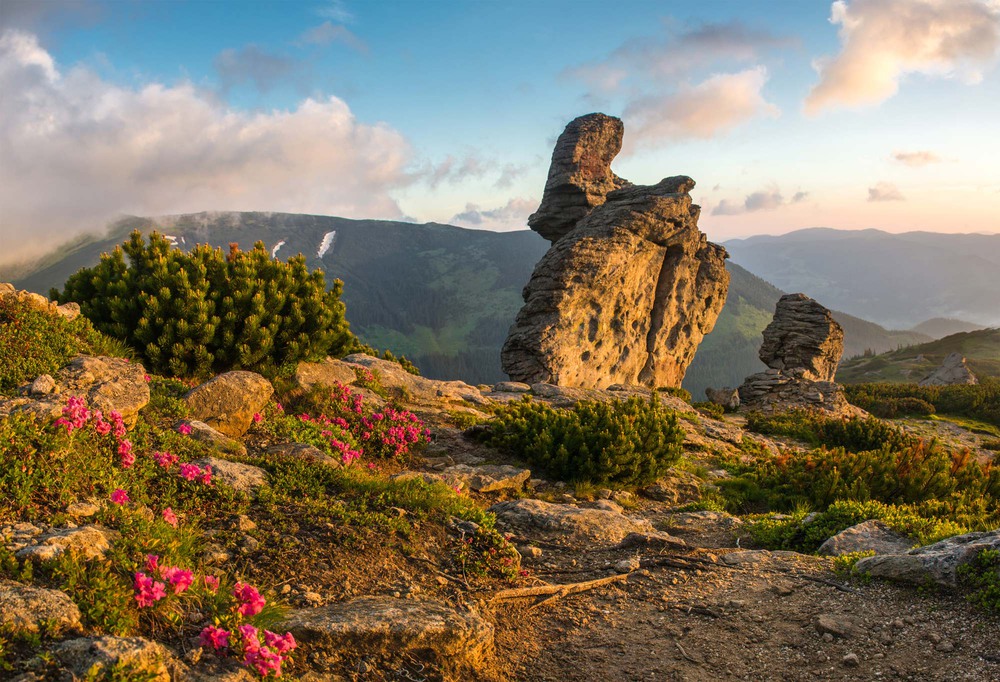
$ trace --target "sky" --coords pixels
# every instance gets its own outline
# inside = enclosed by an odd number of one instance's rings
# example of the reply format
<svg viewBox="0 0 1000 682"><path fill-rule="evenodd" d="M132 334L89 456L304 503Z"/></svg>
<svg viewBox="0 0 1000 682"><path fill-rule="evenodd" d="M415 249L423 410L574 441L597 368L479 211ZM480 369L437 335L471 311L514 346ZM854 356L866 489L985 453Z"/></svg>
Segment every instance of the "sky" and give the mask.
<svg viewBox="0 0 1000 682"><path fill-rule="evenodd" d="M569 119L597 110L624 118L626 142L613 170L636 183L653 184L665 176L688 174L698 182L692 196L702 206L701 227L713 241L813 227L997 233L1000 225L1000 0L708 0L704 2L575 0L449 1L0 0L0 264L26 259L121 215L158 215L215 210L278 211L454 224L492 230L522 229L541 198L553 143Z"/></svg>

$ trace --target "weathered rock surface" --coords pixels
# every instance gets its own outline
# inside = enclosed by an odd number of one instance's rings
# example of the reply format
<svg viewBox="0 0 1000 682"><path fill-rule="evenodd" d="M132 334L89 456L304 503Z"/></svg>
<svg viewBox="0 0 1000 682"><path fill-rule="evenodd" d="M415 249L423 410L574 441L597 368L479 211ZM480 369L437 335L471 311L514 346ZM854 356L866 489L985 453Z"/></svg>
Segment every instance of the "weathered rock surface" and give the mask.
<svg viewBox="0 0 1000 682"><path fill-rule="evenodd" d="M400 599L372 596L312 609L292 612L285 625L297 640L316 650L339 652L350 651L352 655L375 656L388 652L398 655L409 651L431 653L433 658L457 679L480 666L493 647L494 629L488 622L473 612L459 611L440 601Z"/></svg>
<svg viewBox="0 0 1000 682"><path fill-rule="evenodd" d="M843 351L843 331L828 309L803 294L788 294L779 299L773 320L763 332L764 341L758 356L770 369L747 377L738 390L741 408L753 411L771 412L798 409L817 409L839 415L863 414L848 403L840 386L832 381Z"/></svg>
<svg viewBox="0 0 1000 682"><path fill-rule="evenodd" d="M927 377L920 381L918 385L925 386L970 385L978 384L978 380L968 367L966 363L966 358L959 353L951 353L945 359L940 367Z"/></svg>
<svg viewBox="0 0 1000 682"><path fill-rule="evenodd" d="M116 358L80 355L74 358L53 377L41 376L21 390L26 396L0 401L0 416L23 411L44 419L58 418L69 397L74 396L83 398L91 410L102 410L106 414L115 411L120 413L127 426L135 425L139 410L149 402L150 394L144 367L139 363L122 358Z"/></svg>
<svg viewBox="0 0 1000 682"><path fill-rule="evenodd" d="M68 595L58 590L39 588L0 578L0 631L19 633L38 633L43 631L50 636L57 636L69 630L77 630L81 628L79 609Z"/></svg>
<svg viewBox="0 0 1000 682"><path fill-rule="evenodd" d="M478 405L487 405L491 403L478 388L461 381L448 381L434 380L411 374L404 369L400 364L363 354L354 354L344 357L342 362L350 366L364 367L376 372L383 387L403 391L406 395L406 402L411 403L440 404L447 401L466 402Z"/></svg>
<svg viewBox="0 0 1000 682"><path fill-rule="evenodd" d="M814 381L832 381L843 352L843 329L827 308L803 294L786 294L779 299L772 322L765 328L759 357L768 367L784 371L803 368L802 378Z"/></svg>
<svg viewBox="0 0 1000 682"><path fill-rule="evenodd" d="M576 540L607 545L618 544L631 533L651 533L656 531L647 519L633 519L616 510L583 508L572 505L547 503L536 499L522 499L495 504L489 509L496 514L499 523L505 527L521 530L535 530L558 533Z"/></svg>
<svg viewBox="0 0 1000 682"><path fill-rule="evenodd" d="M219 375L190 391L184 398L194 419L201 421L227 436L238 439L247 431L252 423L254 414L262 410L273 393L273 387L269 381L257 373L245 371L233 371Z"/></svg>
<svg viewBox="0 0 1000 682"><path fill-rule="evenodd" d="M95 638L81 638L64 641L52 648L56 658L81 680L91 674L110 676L115 669L120 669L119 674L128 673L130 679L140 679L152 682L171 682L175 674L182 674L185 668L167 649L158 643L139 637L125 637L103 636Z"/></svg>
<svg viewBox="0 0 1000 682"><path fill-rule="evenodd" d="M189 437L200 442L206 443L224 453L242 456L246 454L246 447L243 443L228 436L213 428L204 422L196 420L184 420L179 424L186 424L190 429Z"/></svg>
<svg viewBox="0 0 1000 682"><path fill-rule="evenodd" d="M632 184L611 172L611 163L621 150L625 126L620 119L602 114L591 114L576 118L568 124L557 140L552 156L549 172L540 206L528 219L529 227L551 242L555 242L570 231L594 208L603 204L608 193Z"/></svg>
<svg viewBox="0 0 1000 682"><path fill-rule="evenodd" d="M191 463L203 468L210 465L212 472L212 480L220 482L238 491L245 492L250 492L267 484L267 473L262 469L255 466L234 462L228 460L211 457L205 457Z"/></svg>
<svg viewBox="0 0 1000 682"><path fill-rule="evenodd" d="M908 583L922 586L931 583L953 588L957 583L957 571L958 567L969 562L983 549L1000 550L1000 529L989 532L978 532L955 536L933 544L911 550L905 553L890 554L865 558L856 563L854 570L859 573L868 573L875 577Z"/></svg>
<svg viewBox="0 0 1000 682"><path fill-rule="evenodd" d="M103 556L110 548L111 541L117 536L117 532L96 526L83 526L76 528L57 529L33 539L32 543L16 552L15 557L24 560L49 561L70 550L83 559L91 559Z"/></svg>
<svg viewBox="0 0 1000 682"><path fill-rule="evenodd" d="M720 389L706 388L705 391L708 401L714 404L719 405L728 411L734 411L740 407L740 398L738 389L725 387Z"/></svg>
<svg viewBox="0 0 1000 682"><path fill-rule="evenodd" d="M72 302L60 305L39 294L21 290L17 290L11 283L0 283L0 300L11 301L56 315L60 315L69 320L73 320L80 315L80 305Z"/></svg>
<svg viewBox="0 0 1000 682"><path fill-rule="evenodd" d="M621 121L596 113L571 122L557 144L543 202L528 224L555 243L537 265L524 293L525 304L513 324L502 352L502 366L513 381L603 389L615 383L668 387L679 386L703 336L711 330L726 298L729 276L724 267L725 249L709 242L696 226L700 209L692 203L689 193L695 181L683 176L667 178L652 186L630 186L612 173L609 165L620 147Z"/></svg>
<svg viewBox="0 0 1000 682"><path fill-rule="evenodd" d="M325 453L317 447L303 443L285 443L273 445L267 448L266 453L288 458L299 459L325 464L333 468L339 468L343 466L341 461Z"/></svg>
<svg viewBox="0 0 1000 682"><path fill-rule="evenodd" d="M322 362L301 362L297 367L294 377L295 385L307 391L317 385L333 386L337 384L351 384L356 380L355 367L339 360L328 358Z"/></svg>
<svg viewBox="0 0 1000 682"><path fill-rule="evenodd" d="M461 480L465 487L473 491L482 493L495 492L502 490L520 490L531 477L531 471L508 465L472 465L460 464L446 468L442 473L446 476Z"/></svg>
<svg viewBox="0 0 1000 682"><path fill-rule="evenodd" d="M879 520L868 520L844 530L828 539L820 546L818 553L822 555L837 556L864 551L875 551L876 555L889 554L895 554L907 552L914 544Z"/></svg>

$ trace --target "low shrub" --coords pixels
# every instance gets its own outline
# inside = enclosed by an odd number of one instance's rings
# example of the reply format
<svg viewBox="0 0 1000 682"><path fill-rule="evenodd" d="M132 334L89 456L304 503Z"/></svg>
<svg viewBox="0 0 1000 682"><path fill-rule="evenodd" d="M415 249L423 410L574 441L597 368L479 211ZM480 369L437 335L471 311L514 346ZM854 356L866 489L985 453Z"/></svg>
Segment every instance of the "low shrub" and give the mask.
<svg viewBox="0 0 1000 682"><path fill-rule="evenodd" d="M978 385L922 386L915 384L865 384L849 385L845 387L845 395L851 403L874 414L888 418L908 414L928 414L922 403L930 404L936 413L971 418L1000 428L1000 379L993 377L984 377Z"/></svg>
<svg viewBox="0 0 1000 682"><path fill-rule="evenodd" d="M716 403L705 401L707 402L698 402L692 403L692 406L702 414L716 419L722 419L726 409L722 406Z"/></svg>
<svg viewBox="0 0 1000 682"><path fill-rule="evenodd" d="M663 407L655 397L647 401L637 397L609 403L582 401L569 410L558 409L526 399L500 409L485 436L488 443L507 450L556 479L572 482L582 481L605 486L641 485L654 481L680 458L684 436L674 412Z"/></svg>
<svg viewBox="0 0 1000 682"><path fill-rule="evenodd" d="M988 613L1000 616L1000 550L983 549L970 562L958 568L959 584L970 592L966 597L970 603Z"/></svg>
<svg viewBox="0 0 1000 682"><path fill-rule="evenodd" d="M794 410L789 412L772 414L750 413L747 417L747 429L765 435L777 435L795 438L815 446L842 447L854 452L883 448L900 449L914 445L920 440L907 435L897 427L873 417L860 418L856 417L844 418L830 417L814 411Z"/></svg>

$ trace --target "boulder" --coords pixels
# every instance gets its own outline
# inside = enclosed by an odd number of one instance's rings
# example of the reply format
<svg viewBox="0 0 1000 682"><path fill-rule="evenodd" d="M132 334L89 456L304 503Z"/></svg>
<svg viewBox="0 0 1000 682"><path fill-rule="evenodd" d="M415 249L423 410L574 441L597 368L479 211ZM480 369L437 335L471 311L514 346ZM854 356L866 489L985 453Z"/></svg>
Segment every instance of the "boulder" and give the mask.
<svg viewBox="0 0 1000 682"><path fill-rule="evenodd" d="M56 529L34 538L33 543L16 552L15 556L21 560L48 561L54 559L64 552L69 551L73 552L83 559L92 559L102 557L110 549L111 543L117 536L117 532L97 526L88 525L75 528Z"/></svg>
<svg viewBox="0 0 1000 682"><path fill-rule="evenodd" d="M325 453L315 446L303 443L286 443L269 446L266 451L269 454L287 458L298 459L327 465L333 468L338 468L342 467L342 462L338 459L331 456Z"/></svg>
<svg viewBox="0 0 1000 682"><path fill-rule="evenodd" d="M522 499L495 504L489 510L496 514L498 523L504 527L524 531L538 531L549 532L578 541L609 546L619 543L631 533L652 533L656 531L648 520L639 518L633 519L616 510L582 508L569 504L554 504L535 499Z"/></svg>
<svg viewBox="0 0 1000 682"><path fill-rule="evenodd" d="M21 411L28 412L44 419L54 419L59 417L69 397L74 396L84 399L89 409L102 411L107 414L114 410L120 413L126 425L133 426L137 420L139 410L149 402L150 394L144 367L139 363L123 358L117 358L81 355L74 358L56 373L55 377L40 376L21 391L29 396L0 401L0 416Z"/></svg>
<svg viewBox="0 0 1000 682"><path fill-rule="evenodd" d="M273 387L269 381L257 373L245 371L233 371L219 375L186 393L184 399L188 406L191 417L206 424L227 436L238 439L248 430L253 421L254 414L261 412L273 393Z"/></svg>
<svg viewBox="0 0 1000 682"><path fill-rule="evenodd" d="M854 567L855 572L880 578L922 586L932 583L952 588L957 585L957 568L969 562L983 549L1000 550L1000 529L989 532L976 532L952 537L934 544L898 553L872 556L862 559Z"/></svg>
<svg viewBox="0 0 1000 682"><path fill-rule="evenodd" d="M530 385L519 382L501 382L496 384L492 388L492 392L505 393L528 393L531 389Z"/></svg>
<svg viewBox="0 0 1000 682"><path fill-rule="evenodd" d="M556 141L540 206L528 219L529 227L551 242L555 242L573 229L592 209L603 204L608 193L632 184L611 172L611 164L623 146L624 124L619 118L596 113L576 118L570 122Z"/></svg>
<svg viewBox="0 0 1000 682"><path fill-rule="evenodd" d="M295 385L305 390L309 390L317 385L333 386L337 384L350 385L356 380L355 367L339 360L328 358L322 362L302 362L297 366L294 377Z"/></svg>
<svg viewBox="0 0 1000 682"><path fill-rule="evenodd" d="M740 407L740 398L738 389L724 387L726 388L716 389L710 387L705 389L706 396L709 402L721 406L727 411L734 411Z"/></svg>
<svg viewBox="0 0 1000 682"><path fill-rule="evenodd" d="M74 674L74 679L104 679L105 674L109 680L114 674L116 679L140 679L150 682L171 682L174 678L183 676L185 667L161 644L139 637L102 636L94 638L79 638L60 642L52 650L58 660Z"/></svg>
<svg viewBox="0 0 1000 682"><path fill-rule="evenodd" d="M255 466L234 462L228 460L211 457L205 457L191 463L203 468L210 465L212 472L212 480L220 482L240 492L251 492L267 484L267 473L262 469Z"/></svg>
<svg viewBox="0 0 1000 682"><path fill-rule="evenodd" d="M22 290L18 290L11 283L0 283L0 300L10 301L55 315L59 315L71 321L80 315L80 305L72 302L60 305L39 294Z"/></svg>
<svg viewBox="0 0 1000 682"><path fill-rule="evenodd" d="M398 363L359 353L343 357L343 362L350 366L367 368L377 374L377 378L384 388L400 390L406 396L405 401L420 404L436 404L447 401L472 403L478 405L487 405L492 402L484 397L479 389L461 381L443 381L429 379L409 373Z"/></svg>
<svg viewBox="0 0 1000 682"><path fill-rule="evenodd" d="M460 464L444 469L442 473L446 476L460 480L465 488L482 493L495 492L503 490L520 490L530 478L531 474L530 470L507 465L471 465Z"/></svg>
<svg viewBox="0 0 1000 682"><path fill-rule="evenodd" d="M783 371L803 369L802 378L814 381L832 381L843 352L843 329L828 309L806 295L800 293L783 295L778 301L773 319L763 332L763 342L758 355L767 367Z"/></svg>
<svg viewBox="0 0 1000 682"><path fill-rule="evenodd" d="M501 355L503 369L513 381L531 384L543 383L600 389L615 383L660 387L678 387L701 339L712 329L725 301L729 278L724 266L725 249L709 242L696 226L700 210L688 195L695 181L683 176L667 178L653 186L633 186L611 173L609 164L620 147L622 122L597 113L570 122L557 144L542 204L528 224L555 243L538 263L523 293L525 302L510 331Z"/></svg>
<svg viewBox="0 0 1000 682"><path fill-rule="evenodd" d="M879 520L868 520L846 529L828 539L820 546L818 553L822 555L836 556L865 551L873 551L877 554L893 554L907 552L914 544Z"/></svg>
<svg viewBox="0 0 1000 682"><path fill-rule="evenodd" d="M58 636L64 632L81 628L81 612L68 595L58 590L40 588L0 578L0 632L27 633L43 633L49 636Z"/></svg>
<svg viewBox="0 0 1000 682"><path fill-rule="evenodd" d="M246 455L247 450L245 445L213 428L204 422L196 420L183 420L176 426L187 425L190 429L189 437L200 442L205 443L222 452L228 454L240 456Z"/></svg>
<svg viewBox="0 0 1000 682"><path fill-rule="evenodd" d="M379 596L368 596L345 602L292 612L284 626L301 642L312 651L328 651L336 654L348 651L359 657L390 655L396 657L411 652L420 656L430 653L435 663L443 667L450 679L468 679L483 663L493 649L494 627L474 612L458 610L442 602L430 600L399 599Z"/></svg>
<svg viewBox="0 0 1000 682"><path fill-rule="evenodd" d="M951 353L946 357L941 366L928 376L919 382L920 386L973 385L978 384L978 380L968 367L966 363L966 358L959 353Z"/></svg>

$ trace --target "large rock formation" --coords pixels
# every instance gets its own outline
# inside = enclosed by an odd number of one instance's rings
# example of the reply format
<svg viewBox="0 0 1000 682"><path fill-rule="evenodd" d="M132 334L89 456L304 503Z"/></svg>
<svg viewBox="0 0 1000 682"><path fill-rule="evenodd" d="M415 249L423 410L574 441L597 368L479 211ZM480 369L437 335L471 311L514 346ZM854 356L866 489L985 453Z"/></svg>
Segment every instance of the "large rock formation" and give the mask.
<svg viewBox="0 0 1000 682"><path fill-rule="evenodd" d="M751 411L774 412L801 408L818 409L838 414L848 414L861 412L847 403L842 388L832 381L843 351L843 330L824 306L802 294L788 294L779 299L773 320L763 332L764 341L758 356L770 369L747 377L739 389L741 408Z"/></svg>
<svg viewBox="0 0 1000 682"><path fill-rule="evenodd" d="M725 301L729 280L724 264L725 249L709 242L696 226L700 210L688 195L695 182L685 176L670 177L653 186L634 186L613 174L609 165L621 146L622 121L597 113L571 121L557 143L541 207L529 220L530 227L555 243L535 268L524 294L525 303L511 329L502 352L502 365L512 380L533 384L540 382L588 388L604 388L615 383L654 387L679 386L703 336L711 330Z"/></svg>
<svg viewBox="0 0 1000 682"><path fill-rule="evenodd" d="M951 353L945 359L940 367L927 377L920 381L918 385L925 386L970 385L978 384L978 380L968 367L965 358L959 353Z"/></svg>

